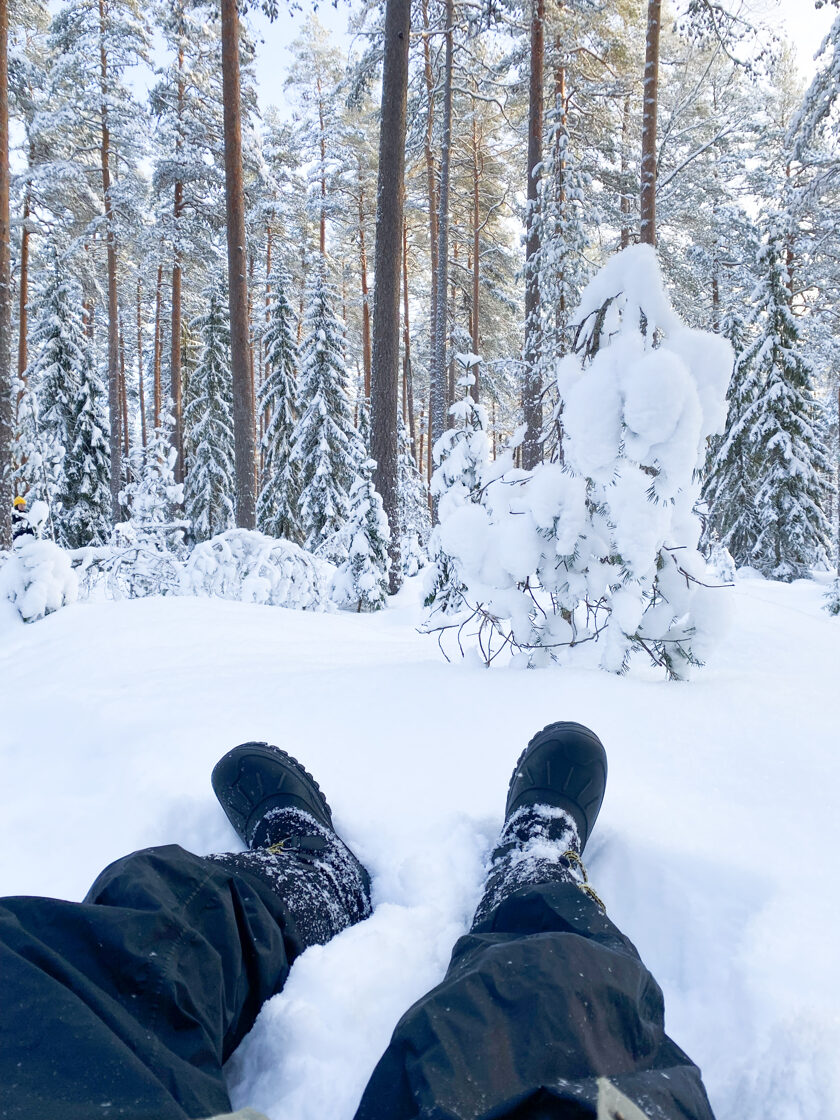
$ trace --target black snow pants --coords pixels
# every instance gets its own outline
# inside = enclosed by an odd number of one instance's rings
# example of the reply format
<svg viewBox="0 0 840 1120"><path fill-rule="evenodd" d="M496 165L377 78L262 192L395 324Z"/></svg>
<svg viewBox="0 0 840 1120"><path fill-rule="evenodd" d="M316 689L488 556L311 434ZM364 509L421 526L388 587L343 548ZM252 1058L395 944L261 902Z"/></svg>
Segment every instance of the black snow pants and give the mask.
<svg viewBox="0 0 840 1120"><path fill-rule="evenodd" d="M5 1120L111 1120L187 1120L230 1111L222 1065L251 1027L263 1001L282 988L292 962L307 942L281 892L246 870L192 855L175 846L144 850L116 862L101 875L82 904L22 896L0 901L0 1116ZM561 882L516 890L484 923L458 941L445 979L404 1015L364 1094L356 1120L502 1120L541 1120L619 1115L608 1108L613 1085L655 1120L714 1120L696 1067L664 1033L662 994L631 944L576 885Z"/></svg>

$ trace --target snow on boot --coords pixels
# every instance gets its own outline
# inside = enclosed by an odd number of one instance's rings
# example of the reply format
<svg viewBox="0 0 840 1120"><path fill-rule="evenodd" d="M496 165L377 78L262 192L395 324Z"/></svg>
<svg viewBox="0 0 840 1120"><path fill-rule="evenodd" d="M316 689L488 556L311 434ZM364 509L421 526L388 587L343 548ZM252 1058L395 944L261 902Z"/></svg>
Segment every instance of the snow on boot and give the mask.
<svg viewBox="0 0 840 1120"><path fill-rule="evenodd" d="M504 824L497 845L492 854L485 889L473 921L473 928L486 919L498 905L514 891L530 884L550 882L573 882L604 907L588 883L581 856L603 802L607 771L606 753L598 737L586 727L576 723L560 722L549 725L532 738L515 766L509 785Z"/></svg>
<svg viewBox="0 0 840 1120"><path fill-rule="evenodd" d="M251 742L235 747L218 762L211 775L214 792L240 838L251 848L248 852L216 855L208 857L259 877L281 895L296 925L299 938L305 944L324 943L338 932L370 915L370 879L365 868L334 830L330 808L316 781L295 759L279 748L267 744Z"/></svg>

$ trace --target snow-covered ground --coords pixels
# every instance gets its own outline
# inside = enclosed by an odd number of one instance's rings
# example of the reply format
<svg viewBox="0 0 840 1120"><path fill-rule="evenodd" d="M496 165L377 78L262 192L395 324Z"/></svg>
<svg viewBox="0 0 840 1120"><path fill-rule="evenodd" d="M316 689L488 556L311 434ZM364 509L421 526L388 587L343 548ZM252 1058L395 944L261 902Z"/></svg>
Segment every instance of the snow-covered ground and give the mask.
<svg viewBox="0 0 840 1120"><path fill-rule="evenodd" d="M467 925L480 891L483 862L500 824L510 769L529 736L550 720L575 719L594 727L608 747L610 776L604 808L587 852L590 876L614 920L632 937L665 991L668 1030L702 1067L718 1120L836 1120L840 1113L840 954L837 950L840 827L837 707L840 622L820 611L820 586L741 580L735 594L735 620L727 643L692 684L667 684L644 672L625 678L581 670L488 670L472 662L446 665L433 639L419 635L416 583L380 616L321 615L211 600L177 598L76 605L27 627L0 613L2 811L0 815L0 893L40 893L80 899L102 865L136 847L175 841L203 854L237 845L209 786L209 770L225 749L248 738L269 739L289 749L315 774L332 804L337 827L373 873L374 916L297 961L285 991L268 1003L228 1069L236 1105L252 1104L276 1120L347 1120L400 1012L443 974L452 943Z"/></svg>

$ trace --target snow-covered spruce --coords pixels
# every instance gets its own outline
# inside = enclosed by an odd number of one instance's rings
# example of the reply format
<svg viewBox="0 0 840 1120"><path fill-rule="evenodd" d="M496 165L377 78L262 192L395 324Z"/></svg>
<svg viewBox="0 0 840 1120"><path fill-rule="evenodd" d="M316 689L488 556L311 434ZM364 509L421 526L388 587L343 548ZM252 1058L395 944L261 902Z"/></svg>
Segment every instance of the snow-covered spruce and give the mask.
<svg viewBox="0 0 840 1120"><path fill-rule="evenodd" d="M787 581L809 575L811 567L827 567L830 550L830 528L822 508L827 506L831 470L829 456L820 434L821 407L814 394L815 370L802 348L798 324L793 314L785 255L787 242L785 222L776 218L770 224L767 238L758 255L763 274L756 300L756 316L761 334L743 356L742 364L751 368L754 398L746 409L742 421L753 456L751 464L755 496L754 505L758 532L749 558L753 566L769 577Z"/></svg>
<svg viewBox="0 0 840 1120"><path fill-rule="evenodd" d="M833 580L824 596L824 608L831 616L840 616L840 575Z"/></svg>
<svg viewBox="0 0 840 1120"><path fill-rule="evenodd" d="M259 394L259 410L268 417L262 444L263 463L260 492L257 503L257 523L260 530L268 535L301 543L302 539L299 511L301 490L300 463L292 454L295 427L299 417L298 390L298 356L294 333L294 316L286 295L289 283L286 273L278 269L270 277L271 302L268 314L268 322L263 337L267 375Z"/></svg>
<svg viewBox="0 0 840 1120"><path fill-rule="evenodd" d="M334 297L320 271L308 289L301 357L300 401L302 413L294 435L294 454L301 468L301 493L300 514L307 547L310 551L321 550L327 559L342 559L338 535L347 520L350 488L364 453L346 392L346 374L342 327L333 310Z"/></svg>
<svg viewBox="0 0 840 1120"><path fill-rule="evenodd" d="M372 477L376 463L367 458L362 464L351 489L348 533L349 539L348 555L336 573L333 588L333 597L339 605L352 607L358 612L379 610L387 604L388 588L390 531L380 496L375 488Z"/></svg>
<svg viewBox="0 0 840 1120"><path fill-rule="evenodd" d="M439 525L432 532L429 543L431 563L425 575L425 605L430 609L425 625L427 629L437 629L440 614L447 618L447 624L467 607L465 576L461 575L463 545L468 545L467 538L459 536L457 541L449 541L449 527L452 522L466 525L470 519L472 507L481 502L481 490L484 474L489 462L486 413L482 406L475 403L470 392L474 375L468 374L458 380L463 396L449 410L455 425L442 435L433 448L434 459L437 466L432 478L431 493L438 506Z"/></svg>
<svg viewBox="0 0 840 1120"><path fill-rule="evenodd" d="M400 414L398 421L398 507L400 546L400 560L404 576L414 576L427 561L427 550L431 527L428 492L413 455L407 427Z"/></svg>
<svg viewBox="0 0 840 1120"><path fill-rule="evenodd" d="M334 569L330 565L307 553L292 542L273 539L255 531L233 529L196 546L183 569L181 593L214 596L227 599L307 610L329 610L329 589Z"/></svg>
<svg viewBox="0 0 840 1120"><path fill-rule="evenodd" d="M8 600L14 605L25 622L36 621L70 603L74 602L78 595L78 581L68 553L50 541L25 538L20 540L0 564L0 600Z"/></svg>
<svg viewBox="0 0 840 1120"><path fill-rule="evenodd" d="M577 314L576 351L559 362L556 380L563 405L564 461L544 464L529 472L514 470L510 451L494 463L464 463L468 484L458 480L448 459L442 459L432 486L441 495L438 568L444 555L462 587L462 609L453 621L466 634L472 621L481 651L488 661L506 646L521 653L527 664L581 660L621 672L633 651L644 651L672 677L686 677L692 664L703 661L726 606L727 592L713 585L697 547L701 524L692 510L699 495L695 474L705 455L706 437L723 427L726 387L732 366L732 348L722 338L683 326L664 293L654 250L637 245L613 257L585 289ZM430 630L452 625L431 613L426 624Z"/></svg>
<svg viewBox="0 0 840 1120"><path fill-rule="evenodd" d="M31 358L25 375L29 393L36 396L28 401L22 430L20 451L37 448L40 468L29 482L40 483L34 495L49 503L54 531L59 545L68 543L66 518L74 503L67 479L70 452L75 440L77 399L83 378L93 366L91 344L85 330L81 293L76 285L67 278L57 256L53 253L53 259L41 277L35 299L35 318L29 341Z"/></svg>
<svg viewBox="0 0 840 1120"><path fill-rule="evenodd" d="M234 525L233 497L235 473L232 413L232 387L230 361L230 330L226 295L222 284L216 284L206 294L206 310L192 324L200 333L202 348L198 363L187 383L187 401L183 416L186 454L185 507L197 540L206 540Z"/></svg>
<svg viewBox="0 0 840 1120"><path fill-rule="evenodd" d="M106 412L107 390L91 359L79 371L79 383L74 404L72 440L65 463L65 486L62 494L64 537L69 548L104 545L110 535L112 514L109 426Z"/></svg>

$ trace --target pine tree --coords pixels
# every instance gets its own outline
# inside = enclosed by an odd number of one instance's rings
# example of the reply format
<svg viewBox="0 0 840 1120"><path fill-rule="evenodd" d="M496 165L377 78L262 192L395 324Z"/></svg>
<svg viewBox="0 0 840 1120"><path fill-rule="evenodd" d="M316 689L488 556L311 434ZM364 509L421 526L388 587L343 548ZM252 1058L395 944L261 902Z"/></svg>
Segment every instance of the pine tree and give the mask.
<svg viewBox="0 0 840 1120"><path fill-rule="evenodd" d="M63 518L65 539L69 547L74 548L105 544L109 538L112 513L110 467L111 463L108 424L106 408L107 390L91 358L80 370L79 386L74 404L72 444L66 461L64 490L60 495L64 508Z"/></svg>
<svg viewBox="0 0 840 1120"><path fill-rule="evenodd" d="M189 379L188 401L184 413L186 460L185 505L196 538L203 541L234 526L235 481L230 354L230 331L226 292L220 283L208 291L206 312L194 321L193 325L200 335L202 347L198 362Z"/></svg>
<svg viewBox="0 0 840 1120"><path fill-rule="evenodd" d="M753 452L759 460L755 501L760 530L753 551L753 564L768 576L785 581L807 576L811 567L826 565L830 547L830 529L823 510L826 498L826 479L830 471L828 455L819 433L819 405L813 392L814 368L802 351L799 327L791 309L792 300L785 257L788 237L785 220L773 220L758 259L764 275L758 299L761 333L743 359L755 369L756 397L746 416Z"/></svg>
<svg viewBox="0 0 840 1120"><path fill-rule="evenodd" d="M286 273L278 269L272 273L270 280L272 299L268 314L268 322L263 338L267 376L259 395L259 411L269 416L262 442L263 459L262 486L258 499L257 517L259 529L268 535L300 543L302 539L299 517L300 487L300 463L293 455L293 438L299 415L298 392L298 354L294 334L294 316L287 297L289 282Z"/></svg>
<svg viewBox="0 0 840 1120"><path fill-rule="evenodd" d="M375 464L372 459L364 459L351 489L348 531L349 541L348 555L336 576L336 582L345 603L354 604L358 612L379 610L387 604L390 532L380 496L374 486L372 478Z"/></svg>
<svg viewBox="0 0 840 1120"><path fill-rule="evenodd" d="M328 542L347 521L349 492L363 453L358 433L353 424L351 408L346 392L346 373L341 325L333 310L333 298L321 269L308 291L304 338L301 349L301 416L295 432L294 455L301 465L301 518L307 548L314 551Z"/></svg>

